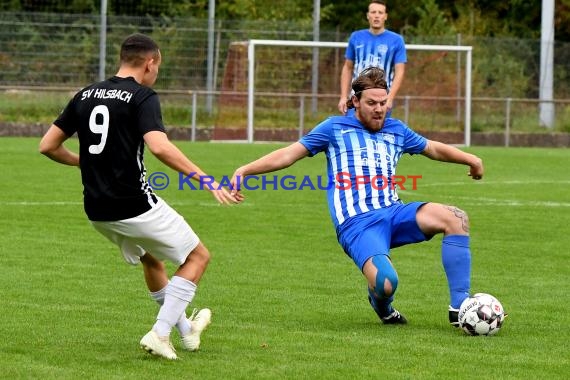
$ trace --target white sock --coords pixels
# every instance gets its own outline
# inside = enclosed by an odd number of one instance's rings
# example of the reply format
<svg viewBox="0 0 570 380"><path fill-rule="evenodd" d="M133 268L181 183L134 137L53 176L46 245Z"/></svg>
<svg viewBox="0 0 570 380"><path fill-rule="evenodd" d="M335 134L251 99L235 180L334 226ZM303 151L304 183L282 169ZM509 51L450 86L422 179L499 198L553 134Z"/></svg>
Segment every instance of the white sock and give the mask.
<svg viewBox="0 0 570 380"><path fill-rule="evenodd" d="M164 302L159 311L156 322L153 327L153 330L160 336L169 336L173 326L177 324L181 317L185 312L186 308L193 298L196 290L196 285L192 282L178 276L173 276L165 290Z"/></svg>
<svg viewBox="0 0 570 380"><path fill-rule="evenodd" d="M184 310L176 324L176 327L179 332L181 336L188 335L186 334L190 333L191 328L190 324L187 319L187 316ZM150 292L151 298L161 306L164 304L164 300L166 292L167 286L160 290L155 292Z"/></svg>

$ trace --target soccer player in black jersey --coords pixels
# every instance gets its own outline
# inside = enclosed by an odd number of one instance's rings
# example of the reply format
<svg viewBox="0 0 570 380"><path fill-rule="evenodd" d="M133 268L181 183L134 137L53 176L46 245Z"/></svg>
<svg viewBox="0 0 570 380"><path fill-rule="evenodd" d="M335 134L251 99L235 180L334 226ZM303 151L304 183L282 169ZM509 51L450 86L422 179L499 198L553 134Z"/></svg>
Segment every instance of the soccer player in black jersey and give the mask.
<svg viewBox="0 0 570 380"><path fill-rule="evenodd" d="M184 349L196 351L200 344L200 334L211 321L211 311L206 308L187 319L185 310L194 297L197 285L210 260L209 252L185 220L153 192L145 178L146 170L143 161L144 145L161 161L173 169L197 180L206 174L169 141L163 123L158 95L150 88L155 83L161 62L161 55L158 45L150 38L141 34L132 34L121 45L119 70L115 76L82 89L71 100L43 137L39 146L40 153L62 164L80 167L84 192L84 209L94 228L119 247L125 260L131 264L142 263L144 276L152 298L161 305L154 327L140 340L141 347L152 354L174 360L177 356L170 340L170 333L174 326L179 331ZM212 187L206 187L221 204L239 203L243 198L241 194L233 195L213 181ZM66 149L64 142L76 132L79 140L79 154ZM179 266L169 281L163 260L168 260Z"/></svg>

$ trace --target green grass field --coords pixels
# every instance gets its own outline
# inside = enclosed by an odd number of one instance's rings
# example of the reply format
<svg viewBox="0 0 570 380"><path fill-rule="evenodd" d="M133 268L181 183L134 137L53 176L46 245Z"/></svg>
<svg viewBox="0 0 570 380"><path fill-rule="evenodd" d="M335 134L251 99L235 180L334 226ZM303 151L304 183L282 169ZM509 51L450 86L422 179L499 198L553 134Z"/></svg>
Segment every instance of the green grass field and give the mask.
<svg viewBox="0 0 570 380"><path fill-rule="evenodd" d="M19 379L444 379L492 378L509 379L567 379L569 368L570 316L568 291L570 238L570 151L566 149L529 149L469 148L486 162L486 177L477 183L466 176L466 167L433 162L423 157L405 157L400 165L399 175L423 175L416 190L400 191L403 200L428 200L453 204L470 213L473 259L472 292L489 292L500 299L509 315L502 330L494 337L469 337L447 325L448 292L440 258L440 236L429 242L398 248L391 253L401 280L395 305L411 322L405 326L382 326L367 303L364 279L336 242L323 191L247 190L245 204L222 208L206 191L176 190L177 175L147 154L147 167L150 172L163 171L171 175L171 187L158 193L185 216L214 256L192 305L213 309L213 322L203 336L201 350L195 353L179 351L180 361L170 362L149 356L138 347L139 340L153 325L157 309L145 289L141 268L125 265L117 249L93 230L83 213L79 169L58 165L37 153L38 138L1 138L0 143L0 183L1 311L0 377ZM177 142L183 151L209 173L217 177L232 174L234 168L279 146L270 144L245 145ZM276 174L314 177L324 173L325 160L322 154ZM173 333L175 347L180 348L178 337Z"/></svg>

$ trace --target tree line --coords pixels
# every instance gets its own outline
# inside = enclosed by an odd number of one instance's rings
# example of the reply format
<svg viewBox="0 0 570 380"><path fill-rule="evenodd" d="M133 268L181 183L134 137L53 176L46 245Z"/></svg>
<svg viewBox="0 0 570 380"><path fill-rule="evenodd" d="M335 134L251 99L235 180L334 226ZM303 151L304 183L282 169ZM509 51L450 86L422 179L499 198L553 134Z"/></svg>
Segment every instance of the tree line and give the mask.
<svg viewBox="0 0 570 380"><path fill-rule="evenodd" d="M402 2L392 0L387 2L389 17L387 27L406 36L438 36L455 35L533 39L540 39L541 25L541 1L515 0L498 1L494 0L470 0L459 2L455 0L409 0ZM281 1L277 7L275 2L264 0L217 0L215 18L223 20L278 21L294 21L300 23L312 23L313 15L313 0L293 0ZM208 19L208 0L108 0L108 13L112 15L181 17ZM321 0L320 19L320 28L326 30L338 30L346 32L367 27L365 15L369 1L365 0L339 2L335 0ZM0 11L17 12L100 13L101 0L5 0L0 5ZM570 41L570 0L555 0L555 41Z"/></svg>

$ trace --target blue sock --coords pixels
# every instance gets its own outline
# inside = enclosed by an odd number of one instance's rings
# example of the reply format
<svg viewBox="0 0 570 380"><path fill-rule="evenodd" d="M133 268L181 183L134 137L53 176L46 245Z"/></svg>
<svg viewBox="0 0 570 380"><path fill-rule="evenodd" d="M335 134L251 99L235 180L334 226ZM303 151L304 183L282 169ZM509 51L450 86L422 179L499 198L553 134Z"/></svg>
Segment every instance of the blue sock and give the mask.
<svg viewBox="0 0 570 380"><path fill-rule="evenodd" d="M394 310L391 304L394 298L393 296L386 298L382 298L377 295L368 287L368 292L370 299L370 303L372 307L378 316L382 318L389 316Z"/></svg>
<svg viewBox="0 0 570 380"><path fill-rule="evenodd" d="M455 309L459 309L462 302L469 296L470 288L471 260L470 247L470 237L466 235L448 235L443 237L442 246L442 262L447 278L450 294L450 306Z"/></svg>

